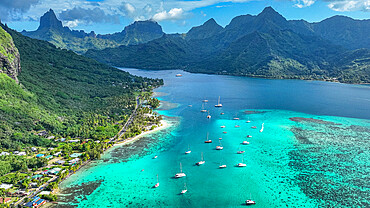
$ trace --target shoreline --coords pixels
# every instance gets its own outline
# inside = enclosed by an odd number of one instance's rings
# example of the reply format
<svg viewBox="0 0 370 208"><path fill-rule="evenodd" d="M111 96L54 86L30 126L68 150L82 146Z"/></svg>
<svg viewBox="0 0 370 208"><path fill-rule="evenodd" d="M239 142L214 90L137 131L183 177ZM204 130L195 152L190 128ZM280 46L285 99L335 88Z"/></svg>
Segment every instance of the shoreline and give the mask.
<svg viewBox="0 0 370 208"><path fill-rule="evenodd" d="M158 126L152 130L146 131L141 133L141 134L135 136L135 137L124 139L126 140L120 141L115 143L112 147L119 146L129 145L130 144L138 140L142 137L149 134L165 129L171 126L171 125L168 121L164 120L159 121L161 122L160 126Z"/></svg>

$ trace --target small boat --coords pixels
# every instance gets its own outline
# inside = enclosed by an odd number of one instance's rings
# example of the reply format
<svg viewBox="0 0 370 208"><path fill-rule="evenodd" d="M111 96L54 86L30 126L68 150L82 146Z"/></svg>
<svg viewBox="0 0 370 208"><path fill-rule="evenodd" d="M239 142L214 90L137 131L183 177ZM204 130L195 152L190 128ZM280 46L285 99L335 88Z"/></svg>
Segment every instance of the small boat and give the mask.
<svg viewBox="0 0 370 208"><path fill-rule="evenodd" d="M250 127L253 129L254 129L258 128L255 126Z"/></svg>
<svg viewBox="0 0 370 208"><path fill-rule="evenodd" d="M207 133L207 137L205 141L203 142L206 143L212 143L212 140L207 138L209 138L209 133Z"/></svg>
<svg viewBox="0 0 370 208"><path fill-rule="evenodd" d="M205 99L206 100L201 101L205 103L209 101Z"/></svg>
<svg viewBox="0 0 370 208"><path fill-rule="evenodd" d="M247 141L243 141L242 144L245 145L249 145L249 142Z"/></svg>
<svg viewBox="0 0 370 208"><path fill-rule="evenodd" d="M186 154L190 154L191 152L189 145L188 146L188 150L184 153Z"/></svg>
<svg viewBox="0 0 370 208"><path fill-rule="evenodd" d="M176 77L182 77L182 74L176 74Z"/></svg>
<svg viewBox="0 0 370 208"><path fill-rule="evenodd" d="M235 125L236 128L239 128L241 126L239 125Z"/></svg>
<svg viewBox="0 0 370 208"><path fill-rule="evenodd" d="M232 119L234 120L241 120L237 117L236 117L234 118Z"/></svg>
<svg viewBox="0 0 370 208"><path fill-rule="evenodd" d="M159 156L156 155L152 158L155 159Z"/></svg>
<svg viewBox="0 0 370 208"><path fill-rule="evenodd" d="M255 201L251 200L251 196L250 194L250 199L245 201L246 205L254 205L257 203Z"/></svg>
<svg viewBox="0 0 370 208"><path fill-rule="evenodd" d="M222 140L222 138L219 138L219 140Z"/></svg>
<svg viewBox="0 0 370 208"><path fill-rule="evenodd" d="M200 161L195 164L199 166L204 164L205 162L203 158L203 151L201 154L201 161Z"/></svg>
<svg viewBox="0 0 370 208"><path fill-rule="evenodd" d="M220 164L219 168L222 169L227 167L225 164L223 165Z"/></svg>
<svg viewBox="0 0 370 208"><path fill-rule="evenodd" d="M218 146L216 146L216 150L223 150L223 147L220 140L219 141L220 145Z"/></svg>
<svg viewBox="0 0 370 208"><path fill-rule="evenodd" d="M211 117L210 113L209 115L209 110L208 113L207 118L210 119Z"/></svg>
<svg viewBox="0 0 370 208"><path fill-rule="evenodd" d="M252 136L251 135L247 135L247 138L252 138Z"/></svg>
<svg viewBox="0 0 370 208"><path fill-rule="evenodd" d="M188 105L188 107L192 107L192 105Z"/></svg>
<svg viewBox="0 0 370 208"><path fill-rule="evenodd" d="M262 128L261 126L260 132L263 132L264 127L264 123L262 123Z"/></svg>
<svg viewBox="0 0 370 208"><path fill-rule="evenodd" d="M184 174L182 170L182 165L180 161L180 173L175 174L175 178L181 178L186 176L185 172Z"/></svg>
<svg viewBox="0 0 370 208"><path fill-rule="evenodd" d="M217 107L222 107L222 104L220 102L220 95L218 99L218 104L214 106Z"/></svg>
<svg viewBox="0 0 370 208"><path fill-rule="evenodd" d="M221 128L225 128L227 126L220 126Z"/></svg>
<svg viewBox="0 0 370 208"><path fill-rule="evenodd" d="M248 166L244 163L243 162L243 156L242 158L242 162L237 164L237 167L245 167Z"/></svg>
<svg viewBox="0 0 370 208"><path fill-rule="evenodd" d="M221 114L220 112L220 115L224 115L223 111Z"/></svg>
<svg viewBox="0 0 370 208"><path fill-rule="evenodd" d="M246 123L250 123L252 121L249 120L249 116L248 119L246 122Z"/></svg>
<svg viewBox="0 0 370 208"><path fill-rule="evenodd" d="M158 174L157 175L157 182L154 186L154 188L155 188L159 187Z"/></svg>
<svg viewBox="0 0 370 208"><path fill-rule="evenodd" d="M246 151L239 151L241 150L237 151L237 154L242 154Z"/></svg>
<svg viewBox="0 0 370 208"><path fill-rule="evenodd" d="M185 194L187 191L186 183L184 183L184 188L181 192L181 194Z"/></svg>
<svg viewBox="0 0 370 208"><path fill-rule="evenodd" d="M201 112L208 112L206 111L208 110L204 109L204 104L203 102Z"/></svg>
<svg viewBox="0 0 370 208"><path fill-rule="evenodd" d="M228 132L225 131L222 133L226 134Z"/></svg>

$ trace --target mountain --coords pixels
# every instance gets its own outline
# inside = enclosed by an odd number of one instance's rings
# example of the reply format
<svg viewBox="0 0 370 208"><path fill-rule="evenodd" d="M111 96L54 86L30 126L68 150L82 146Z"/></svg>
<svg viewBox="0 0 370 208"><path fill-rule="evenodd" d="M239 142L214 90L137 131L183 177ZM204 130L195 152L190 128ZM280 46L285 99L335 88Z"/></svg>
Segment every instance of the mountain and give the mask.
<svg viewBox="0 0 370 208"><path fill-rule="evenodd" d="M345 46L357 39L363 45L370 37L363 32L367 30L367 20L355 21L341 20L337 17L317 23L309 23L303 20L287 20L271 7L266 7L261 13L255 16L249 15L243 15L236 17L224 28L220 27L212 18L200 26L192 28L186 35L166 35L161 38L135 46L122 46L114 49L94 50L87 51L85 55L105 63L117 66L152 69L170 69L176 68L194 72L210 73L275 78L288 78L334 80L350 83L369 83L369 69L370 65L369 56L369 49L357 49L361 47L369 47L369 45L351 46L358 51L352 51ZM339 26L341 21L345 21L347 25L342 31ZM339 28L335 30L325 30L325 25ZM357 35L351 34L351 31L356 31ZM335 42L341 38L340 42Z"/></svg>
<svg viewBox="0 0 370 208"><path fill-rule="evenodd" d="M188 32L186 35L186 38L190 40L191 39L204 39L213 36L222 31L223 27L217 24L215 20L212 18L211 18L202 25L200 26L194 27L190 30Z"/></svg>
<svg viewBox="0 0 370 208"><path fill-rule="evenodd" d="M20 56L18 50L15 46L12 37L4 30L0 27L0 73L4 73L6 74L13 79L18 83L18 79L17 77L21 70L20 61Z"/></svg>
<svg viewBox="0 0 370 208"><path fill-rule="evenodd" d="M122 45L127 45L143 43L160 37L164 34L161 27L158 23L151 21L138 21L126 27L122 32L113 34L103 35L96 35L94 31L87 33L82 30L79 31L71 29L67 27L63 27L62 22L58 20L53 10L51 9L40 18L40 25L36 31L22 31L21 33L26 36L36 39L48 41L58 47L72 50L78 53L83 53L89 49L96 49L113 48Z"/></svg>
<svg viewBox="0 0 370 208"><path fill-rule="evenodd" d="M110 138L117 133L119 126L115 123L126 119L134 108L136 103L135 96L141 91L146 91L162 84L162 80L156 80L134 76L120 70L108 66L70 51L60 49L45 41L37 40L26 37L6 26L0 25L11 36L20 55L22 70L18 76L20 85L4 74L0 74L0 148L16 148L20 146L31 145L44 146L49 141L37 135L39 131L44 130L49 134L65 137L67 136L100 139ZM2 46L4 41L0 40Z"/></svg>
<svg viewBox="0 0 370 208"><path fill-rule="evenodd" d="M147 42L161 37L164 33L161 26L156 22L149 20L145 21L136 21L132 24L128 26L125 27L123 31L117 33L105 35L99 35L96 37L100 38L114 41L122 45L134 45Z"/></svg>

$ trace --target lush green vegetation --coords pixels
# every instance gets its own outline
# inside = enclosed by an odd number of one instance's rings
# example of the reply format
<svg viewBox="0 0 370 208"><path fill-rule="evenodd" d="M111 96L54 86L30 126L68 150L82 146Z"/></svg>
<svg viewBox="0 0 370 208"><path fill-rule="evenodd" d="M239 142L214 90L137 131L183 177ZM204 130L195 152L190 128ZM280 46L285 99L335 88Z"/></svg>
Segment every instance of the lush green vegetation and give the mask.
<svg viewBox="0 0 370 208"><path fill-rule="evenodd" d="M99 63L88 58L77 55L73 52L59 49L49 43L25 37L9 28L4 29L11 34L21 55L22 71L19 77L21 87L4 75L0 76L1 117L0 126L0 148L17 149L26 145L49 146L53 143L36 134L45 129L48 134L58 137L77 137L90 138L102 140L114 136L120 128L119 123L127 119L135 106L135 96L144 90L149 90L162 84L162 80L155 80L133 76L127 73Z"/></svg>
<svg viewBox="0 0 370 208"><path fill-rule="evenodd" d="M356 47L368 47L369 38L366 32L370 27L368 20L358 21L345 19L345 34L341 34L339 29L331 31L322 27L318 23L312 24L303 21L289 21L269 7L257 16L243 15L235 18L225 28L221 28L215 21L210 20L203 25L193 28L185 35L166 35L159 39L154 40L147 43L134 46L123 46L101 50L90 50L84 55L115 66L151 69L182 69L192 72L211 73L244 76L293 79L314 79L336 81L351 83L370 83L370 49L360 49L356 51L351 51L339 45L343 42L343 46L348 46L356 40L364 39L361 44L356 44ZM344 18L337 17L327 21L323 21L323 25L334 27ZM327 38L336 36L333 40L344 39L349 40L333 42ZM354 28L357 34L353 33L350 28Z"/></svg>

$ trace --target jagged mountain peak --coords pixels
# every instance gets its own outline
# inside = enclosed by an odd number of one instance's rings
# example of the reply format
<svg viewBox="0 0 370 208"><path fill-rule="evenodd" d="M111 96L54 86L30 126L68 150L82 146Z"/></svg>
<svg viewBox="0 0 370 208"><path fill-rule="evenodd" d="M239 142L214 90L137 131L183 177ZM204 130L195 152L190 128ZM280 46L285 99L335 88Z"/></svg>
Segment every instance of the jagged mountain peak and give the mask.
<svg viewBox="0 0 370 208"><path fill-rule="evenodd" d="M62 22L59 20L57 18L54 11L52 9L48 9L50 10L44 14L40 19L40 25L38 29L39 30L43 28L53 28L58 29L63 28Z"/></svg>

